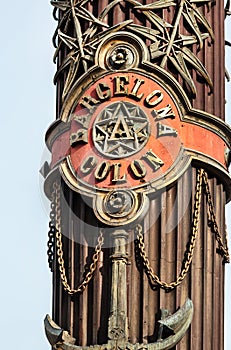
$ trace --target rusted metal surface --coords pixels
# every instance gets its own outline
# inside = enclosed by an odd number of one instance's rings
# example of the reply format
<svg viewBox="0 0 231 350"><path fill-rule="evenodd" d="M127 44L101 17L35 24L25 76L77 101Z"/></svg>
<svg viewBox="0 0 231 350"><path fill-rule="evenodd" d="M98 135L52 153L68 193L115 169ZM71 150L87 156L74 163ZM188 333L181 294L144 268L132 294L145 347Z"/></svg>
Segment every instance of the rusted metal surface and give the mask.
<svg viewBox="0 0 231 350"><path fill-rule="evenodd" d="M217 51L210 52L208 47L204 43L209 37L212 44L214 40L213 27L207 19L218 13L219 23L222 16L220 11L214 11L213 1L192 2L187 0L178 2L174 0L154 2L148 1L144 4L138 1L123 0L123 2L117 1L105 1L92 5L86 1L78 2L77 7L75 1L66 2L58 1L51 1L55 9L55 15L57 19L57 9L61 10L59 25L54 37L54 42L57 49L55 55L58 60L58 70L55 79L58 83L59 96L65 97L76 75L82 74L88 70L95 48L94 36L97 31L102 34L100 27L111 32L118 30L117 25L129 20L134 22L128 29L135 33L142 33L149 47L152 60L163 68L168 69L174 74L179 74L186 83L194 97L199 84L194 82L197 74L205 79L211 90L213 85L212 81L205 67L206 60L203 55L199 56L197 51L202 49L210 54ZM195 74L191 77L191 68L195 69ZM224 69L219 77L224 78ZM100 37L96 37L98 41Z"/></svg>
<svg viewBox="0 0 231 350"><path fill-rule="evenodd" d="M153 139L149 138L150 134L150 128L157 129L156 140L164 142L166 136L171 138L172 143L176 143L171 147L173 160L179 142L183 142L185 148L192 151L192 155L197 159L199 153L214 159L226 169L228 162L229 137L230 131L228 127L218 119L199 111L192 110L183 91L177 91L178 86L170 81L168 75L164 75L156 68L156 77L161 77L165 84L158 83L151 79L149 74L135 70L128 73L111 73L98 78L94 75L85 77L84 85L92 85L86 90L73 90L71 95L70 102L66 103L59 120L47 131L47 143L52 153L51 169L55 167L60 160L70 155L75 170L80 164L89 183L92 171L85 171L90 167L94 172L97 167L97 161L106 157L113 159L120 159L131 155L133 160L136 153L143 148L147 150L152 146L156 149L159 145L152 145ZM139 113L143 115L143 123L147 122L148 128L141 130L138 140L139 148L135 148L131 140L124 140L124 147L132 147L133 151L125 153L125 148L118 152L120 141L112 154L110 145L116 142L114 135L118 128L118 123L108 134L108 119L102 124L102 118L113 109L118 114L123 112L126 117L134 106L134 99L138 100L136 104ZM142 124L136 123L134 130L127 126L125 136L137 132ZM124 126L133 121L136 116L132 118L121 119ZM155 104L150 99L157 98L157 90L162 92ZM116 84L124 84L124 92L114 86ZM170 88L175 90L175 94L168 93ZM181 106L177 105L174 101L181 100ZM112 124L114 119L114 113L111 112ZM166 125L165 121L167 121L168 130L163 129ZM92 153L92 142L96 151ZM74 158L77 148L79 156ZM86 163L81 164L82 158L85 158ZM102 85L105 89L102 97ZM142 136L144 143L139 142ZM121 97L126 100L122 104ZM144 64L143 69L149 69ZM102 104L105 104L102 112ZM92 128L93 134L89 133ZM155 112L157 117L153 117ZM91 167L87 164L91 162ZM211 147L214 143L215 147Z"/></svg>
<svg viewBox="0 0 231 350"><path fill-rule="evenodd" d="M119 349L171 349L174 344L176 350L222 350L224 345L223 333L224 315L224 267L214 232L207 217L208 209L204 193L202 197L198 235L191 267L181 284L170 292L154 287L149 282L139 254L138 244L133 226L128 231L125 260L114 254L114 259L109 235L104 237L106 246L99 252L94 275L82 294L70 295L65 291L60 280L59 265L56 246L52 247L54 239L50 237L49 261L53 268L53 308L52 318L57 325L48 320L46 324L50 335L50 342L56 349L75 350L92 345L96 350L113 348L115 340L110 332L108 337L108 318L110 330L115 326L114 318L110 301L119 287L123 294L123 320L118 322L125 328L124 340ZM67 9L70 10L69 22L61 25L56 35L58 72L57 79L57 119L65 113L65 99L72 94L75 80L93 66L100 41L93 49L86 38L89 32L97 40L95 34L100 26L100 34L104 33L108 30L116 31L116 25L127 28L135 35L143 31L153 66L159 65L167 71L168 77L174 77L187 93L193 107L212 114L224 120L224 10L223 3L184 0L154 2L150 0L144 2L130 1L79 1L85 9L84 16L81 8L76 9L74 1L52 1L54 6L62 9L56 13L60 24ZM203 118L197 113L185 117L194 118L194 124L179 122L183 125L182 140L190 155L190 148L198 147L192 166L177 170L175 182L150 195L148 210L142 218L144 237L147 255L153 270L161 280L170 282L175 281L180 272L191 231L196 183L196 167L202 164L209 172L209 185L212 195L218 227L222 240L225 241L225 217L224 210L228 180L227 165L224 156L229 141L221 123L211 116ZM66 277L71 289L75 289L81 283L86 267L90 264L96 244L100 224L85 197L71 190L63 181L61 195L63 257L65 264ZM179 344L167 333L164 340L160 341L166 327L165 321L161 321L163 333L157 325L160 318L160 310L168 310L173 314L188 298L192 299L194 306L194 315L191 326ZM67 150L79 141L86 142L86 135L76 133L71 145L66 125L58 125L60 138L53 142L53 167L67 154ZM129 47L117 47L105 64L100 55L97 62L105 69L118 69L123 66L127 69L125 57L130 55ZM159 37L158 21L163 18L174 27L164 27L161 40L168 38L168 42L158 57L158 43L153 42L153 35ZM191 37L191 45L182 44L182 36ZM113 283L116 269L123 278L119 281ZM61 72L60 67L69 56L70 62ZM185 59L185 48L191 50L190 58ZM190 326L184 319L182 333ZM53 125L49 132L51 140L56 126ZM178 107L186 110L183 99L179 99L181 103ZM106 15L106 9L117 3ZM195 14L198 9L201 14L200 20ZM83 43L89 44L87 54ZM122 306L117 300L115 310ZM65 329L67 337L71 336L70 342L63 334ZM98 153L102 152L101 145L98 145ZM227 172L220 174L220 167ZM191 133L199 127L199 133ZM193 28L189 23L195 19ZM75 25L68 27L72 20ZM177 86L173 82L172 91ZM155 20L149 21L154 14ZM103 10L105 15L99 18ZM203 24L206 18L209 24ZM163 343L169 337L169 343ZM86 61L84 56L90 55ZM197 98L193 99L197 90Z"/></svg>
<svg viewBox="0 0 231 350"><path fill-rule="evenodd" d="M184 335L191 323L193 314L193 304L191 300L187 299L184 305L173 315L166 309L161 310L160 320L158 321L157 338L156 342L149 341L147 344L133 344L128 342L129 336L127 312L127 289L126 266L128 262L128 255L126 251L126 246L129 235L125 230L115 230L111 236L114 248L113 253L110 257L111 261L112 269L110 311L110 315L108 321L108 343L105 345L92 345L88 348L114 349L147 349L154 350L161 349L166 350L171 348L179 342ZM88 349L82 346L74 345L77 340L70 336L68 332L63 330L59 327L47 316L45 319L45 328L48 339L51 345L56 349Z"/></svg>
<svg viewBox="0 0 231 350"><path fill-rule="evenodd" d="M224 303L223 287L222 285L224 270L221 257L217 252L217 244L207 224L207 211L205 203L205 197L203 197L203 207L205 212L201 211L200 229L197 240L191 270L180 286L170 293L158 289L152 290L143 269L141 261L137 255L137 248L133 231L129 231L129 238L132 242L127 245L129 264L127 268L128 304L127 308L129 333L131 344L142 343L146 344L157 341L158 336L155 332L155 323L160 309L167 309L173 313L184 301L188 296L194 301L194 314L191 329L176 347L183 350L194 348L216 350L218 345L223 343L222 333L223 319L223 311L220 306ZM191 211L196 180L195 168L184 174L175 186L151 201L150 209L144 220L144 225L147 229L145 239L151 264L156 273L164 280L173 281L179 273L191 226ZM54 306L53 319L63 330L69 330L71 335L76 339L76 345L87 346L94 344L107 344L108 319L110 314L111 277L110 260L112 250L108 248L103 250L96 274L84 293L76 297L68 296L62 288L57 274L54 283L54 296L60 295ZM69 276L73 281L73 286L78 285L86 263L92 253L93 248L87 246L88 230L83 226L79 233L79 221L70 213L69 223L75 233L79 235L83 234L81 241L84 245L74 243L67 239L67 243L64 249L65 253L65 260L70 262ZM217 185L217 180L210 179L209 183L214 195L217 220L221 225L220 230L224 233L224 205L225 193L221 184ZM88 207L79 201L78 196L74 194L73 200L77 213L89 217L93 225L94 216ZM74 245L75 249L69 249L67 245ZM176 216L179 223L175 228Z"/></svg>

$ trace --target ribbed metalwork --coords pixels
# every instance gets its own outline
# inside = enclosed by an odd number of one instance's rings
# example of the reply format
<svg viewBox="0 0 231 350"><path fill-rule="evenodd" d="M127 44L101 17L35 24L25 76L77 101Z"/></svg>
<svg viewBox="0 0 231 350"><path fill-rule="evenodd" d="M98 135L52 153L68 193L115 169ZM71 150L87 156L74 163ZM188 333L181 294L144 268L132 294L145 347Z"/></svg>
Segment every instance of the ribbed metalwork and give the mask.
<svg viewBox="0 0 231 350"><path fill-rule="evenodd" d="M131 238L127 247L128 257L130 263L127 267L129 339L132 344L152 342L156 340L155 325L160 308L168 309L173 312L182 305L187 297L191 297L195 308L193 321L190 330L176 348L178 350L223 350L224 268L221 257L217 252L217 244L215 238L208 225L205 199L203 196L199 233L191 268L183 283L173 291L167 293L161 289L152 290L150 286L140 260L133 231L128 232ZM190 235L192 224L192 217L196 177L196 167L187 171L178 181L175 185L151 199L149 210L143 221L145 232L145 240L151 265L158 276L163 280L169 282L175 280L180 271L182 262ZM111 276L110 261L111 249L105 247L100 256L100 260L94 277L83 294L71 297L63 290L56 261L53 277L53 318L55 322L68 331L77 339L77 344L81 345L102 344L107 342L107 332L110 303L110 292ZM71 191L63 184L65 199L62 204L62 226L64 237L64 256L68 280L72 287L76 287L79 283L84 272L85 265L89 263L98 235L98 224L91 209L85 202L81 196ZM214 94L209 94L209 89L198 81L196 85L198 93L193 105L196 108L206 111L224 119L224 11L223 2L219 1L213 6L207 18L211 24L215 33L215 42L212 47L207 46L199 54L201 60L206 66L212 78L214 85ZM209 182L215 204L217 221L223 235L225 231L225 221L224 206L226 201L224 187L212 174ZM113 19L120 21L135 17L129 11L121 12L118 8L107 20L109 25L113 25ZM96 16L108 4L108 0L92 1L91 7L93 12ZM57 118L61 107L61 95L64 76L57 83ZM84 222L90 223L93 227L86 226ZM141 15L139 24L143 24ZM154 2L147 0L146 4Z"/></svg>
<svg viewBox="0 0 231 350"><path fill-rule="evenodd" d="M127 246L129 261L127 268L128 304L129 336L132 343L144 343L156 341L155 326L159 310L163 308L168 309L173 313L189 297L193 300L195 310L191 329L177 346L177 350L199 349L214 350L223 349L223 313L224 295L223 291L224 269L222 258L217 252L217 244L207 222L207 207L203 196L199 233L191 268L185 280L174 291L168 292L158 289L152 290L145 273L139 256L133 230L129 232L131 242ZM174 186L151 200L150 209L144 220L145 242L151 265L158 276L164 281L171 282L175 280L179 273L184 255L191 233L193 205L196 179L196 169L194 168L185 173ZM61 327L68 330L76 338L79 345L104 344L107 340L107 334L110 300L111 273L109 256L112 252L110 248L105 248L101 254L97 270L93 279L83 294L71 297L63 289L56 266L53 283L53 318ZM69 282L74 288L80 283L84 268L89 262L94 250L92 246L97 237L97 229L90 230L82 223L80 227L78 218L90 222L92 226L97 226L92 210L81 200L80 196L71 192L64 186L64 194L73 211L63 205L63 221L64 247L66 268ZM220 232L224 232L224 213L225 193L222 185L212 178L209 182L215 201L217 220L220 224Z"/></svg>

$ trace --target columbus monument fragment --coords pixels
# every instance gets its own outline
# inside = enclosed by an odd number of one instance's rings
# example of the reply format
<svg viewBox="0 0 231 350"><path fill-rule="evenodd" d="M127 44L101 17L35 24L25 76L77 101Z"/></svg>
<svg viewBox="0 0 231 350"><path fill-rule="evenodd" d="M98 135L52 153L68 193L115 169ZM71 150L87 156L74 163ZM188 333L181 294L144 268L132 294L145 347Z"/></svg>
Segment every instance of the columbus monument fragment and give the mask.
<svg viewBox="0 0 231 350"><path fill-rule="evenodd" d="M225 122L225 101L224 26L225 16L229 14L229 0L226 6L222 1L200 0L53 0L52 4L57 27L54 36L56 71L54 79L57 89L56 119L46 132L46 144L52 155L52 161L43 165L44 190L51 203L48 248L48 261L53 277L53 296L52 315L45 317L45 332L53 350L155 350L159 349L196 350L224 350L224 269L229 260L225 220L225 205L231 198L231 182L228 170L230 159L231 129Z"/></svg>

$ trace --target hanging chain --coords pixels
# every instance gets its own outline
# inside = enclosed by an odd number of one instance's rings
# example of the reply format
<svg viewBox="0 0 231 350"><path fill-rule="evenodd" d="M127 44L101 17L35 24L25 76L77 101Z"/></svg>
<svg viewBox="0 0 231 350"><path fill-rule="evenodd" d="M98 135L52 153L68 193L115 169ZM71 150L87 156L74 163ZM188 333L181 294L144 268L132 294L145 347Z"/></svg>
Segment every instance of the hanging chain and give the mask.
<svg viewBox="0 0 231 350"><path fill-rule="evenodd" d="M56 230L55 217L56 213L55 208L55 189L53 189L52 194L51 203L50 220L49 225L48 240L47 244L48 250L47 249L48 260L48 264L51 271L52 273L54 270L54 256L55 242Z"/></svg>
<svg viewBox="0 0 231 350"><path fill-rule="evenodd" d="M71 295L78 293L82 293L86 288L92 278L97 266L97 263L99 259L99 255L102 249L102 246L104 242L103 231L101 230L98 238L98 242L95 248L95 252L92 258L92 262L89 267L89 270L83 280L80 284L77 289L72 289L68 283L64 264L63 251L62 239L61 226L61 219L60 196L60 186L55 182L55 194L56 216L56 239L57 249L58 265L61 279L64 289Z"/></svg>
<svg viewBox="0 0 231 350"><path fill-rule="evenodd" d="M223 241L218 229L213 202L209 187L207 174L203 169L197 170L197 177L194 208L192 232L188 247L185 253L180 274L174 282L168 283L160 280L159 278L154 272L151 266L145 250L145 246L142 231L142 227L139 223L136 228L139 251L148 277L154 287L158 285L163 289L168 291L176 288L183 281L186 276L192 261L196 240L198 234L199 220L199 214L201 206L202 188L202 182L204 185L204 190L206 197L210 218L211 226L219 246L219 252L224 258L224 262L226 263L230 261L230 259L227 242L227 232L225 232L225 240ZM50 221L49 225L50 229L48 234L49 238L48 243L48 261L50 269L53 271L54 255L54 249L55 235L56 237L58 263L61 280L65 290L71 295L83 292L92 278L97 266L97 264L104 240L102 230L101 230L98 238L98 242L95 248L95 252L92 258L92 262L89 267L89 270L77 289L72 289L68 283L64 264L62 238L61 227L60 189L60 185L55 182L53 188L51 206Z"/></svg>
<svg viewBox="0 0 231 350"><path fill-rule="evenodd" d="M224 262L226 263L230 262L230 259L227 242L227 230L225 233L225 242L223 243L221 235L220 235L216 219L214 207L209 187L207 173L203 169L197 170L197 178L194 209L193 218L192 234L188 246L188 248L185 253L185 259L183 260L181 272L175 282L168 283L160 280L158 276L154 274L154 272L151 266L145 250L145 246L143 238L142 230L142 226L140 224L136 227L138 246L140 250L140 255L142 259L147 275L153 287L159 286L161 288L167 291L173 290L183 281L186 276L192 261L196 240L198 234L199 220L199 214L201 206L202 188L202 182L204 185L204 189L206 196L212 227L214 233L219 246L219 250L220 254L224 257Z"/></svg>
<svg viewBox="0 0 231 350"><path fill-rule="evenodd" d="M193 224L191 238L189 243L188 248L185 253L185 259L183 260L181 272L175 282L168 283L160 280L158 276L154 274L154 272L151 266L145 250L145 246L142 231L142 227L139 223L136 228L137 234L138 246L140 250L140 255L142 259L144 267L145 267L146 273L153 287L159 286L161 288L168 291L175 289L184 279L190 267L194 251L196 240L198 234L199 220L199 214L201 205L202 183L202 170L200 169L197 173L197 179L196 188L194 209L193 218Z"/></svg>
<svg viewBox="0 0 231 350"><path fill-rule="evenodd" d="M219 249L219 253L223 256L224 260L225 263L229 263L230 261L227 239L227 230L225 226L225 236L224 243L221 236L219 232L218 224L217 224L214 206L209 186L207 173L203 170L203 177L204 189L208 206L209 214L209 218L210 224L212 231L215 235L215 237L218 243Z"/></svg>

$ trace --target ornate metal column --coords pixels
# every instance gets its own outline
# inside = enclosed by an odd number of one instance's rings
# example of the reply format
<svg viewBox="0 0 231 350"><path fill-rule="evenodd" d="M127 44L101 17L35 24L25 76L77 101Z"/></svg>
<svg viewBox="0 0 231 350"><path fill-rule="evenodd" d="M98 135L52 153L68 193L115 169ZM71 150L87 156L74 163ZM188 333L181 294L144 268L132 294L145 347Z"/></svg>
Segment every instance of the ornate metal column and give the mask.
<svg viewBox="0 0 231 350"><path fill-rule="evenodd" d="M103 349L143 349L212 350L223 349L224 287L224 263L229 262L224 207L231 197L230 191L231 185L229 173L231 130L224 122L224 4L207 0L159 0L153 1L119 0L107 1L72 0L62 1L51 1L58 24L54 37L57 93L57 118L47 131L46 144L52 154L52 162L44 165L45 191L51 202L51 217L48 247L49 264L53 275L53 316L45 318L45 328L48 339L54 349L75 350L86 348Z"/></svg>

